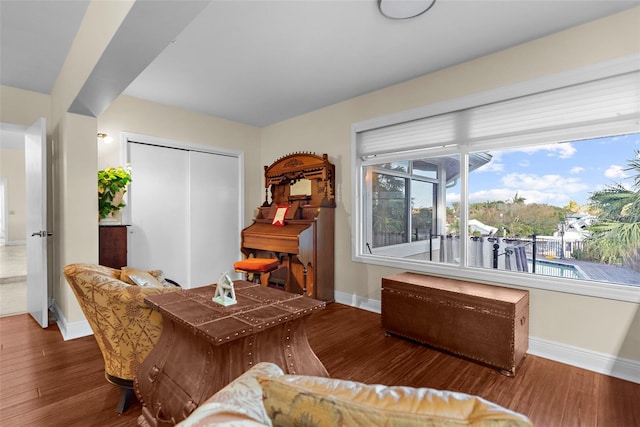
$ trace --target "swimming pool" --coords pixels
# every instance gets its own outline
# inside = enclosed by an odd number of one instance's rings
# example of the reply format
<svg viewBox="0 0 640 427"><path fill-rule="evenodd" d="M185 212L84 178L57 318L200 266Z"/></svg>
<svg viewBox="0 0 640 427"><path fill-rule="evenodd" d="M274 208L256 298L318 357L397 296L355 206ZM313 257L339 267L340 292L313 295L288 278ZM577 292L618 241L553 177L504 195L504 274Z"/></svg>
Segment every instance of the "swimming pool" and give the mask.
<svg viewBox="0 0 640 427"><path fill-rule="evenodd" d="M580 279L584 279L586 278L582 272L576 267L572 265L557 262L553 262L542 260L536 260L536 274L558 277ZM528 259L528 267L530 272L532 272L532 261Z"/></svg>

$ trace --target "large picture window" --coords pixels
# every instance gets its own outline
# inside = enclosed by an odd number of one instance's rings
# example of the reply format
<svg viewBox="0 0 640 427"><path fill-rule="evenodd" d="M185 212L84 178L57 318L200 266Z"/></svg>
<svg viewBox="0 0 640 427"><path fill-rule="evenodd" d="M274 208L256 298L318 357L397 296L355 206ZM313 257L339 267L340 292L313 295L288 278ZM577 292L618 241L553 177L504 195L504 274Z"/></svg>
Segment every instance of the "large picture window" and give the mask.
<svg viewBox="0 0 640 427"><path fill-rule="evenodd" d="M359 223L354 243L354 260L457 277L479 279L601 296L624 290L621 299L636 298L640 291L640 73L634 71L596 80L455 110L436 109L436 114L386 126L354 127L355 183L359 197L353 205Z"/></svg>

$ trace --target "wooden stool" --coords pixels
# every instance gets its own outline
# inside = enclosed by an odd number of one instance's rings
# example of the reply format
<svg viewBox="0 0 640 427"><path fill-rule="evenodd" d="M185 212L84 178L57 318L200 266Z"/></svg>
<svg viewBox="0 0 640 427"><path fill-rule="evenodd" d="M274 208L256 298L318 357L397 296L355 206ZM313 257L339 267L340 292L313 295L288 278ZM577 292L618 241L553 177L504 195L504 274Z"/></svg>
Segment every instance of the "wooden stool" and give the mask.
<svg viewBox="0 0 640 427"><path fill-rule="evenodd" d="M245 273L248 281L249 274L253 274L253 283L260 283L260 275L266 273L273 271L279 267L279 260L276 258L248 258L234 263L234 267L235 271Z"/></svg>

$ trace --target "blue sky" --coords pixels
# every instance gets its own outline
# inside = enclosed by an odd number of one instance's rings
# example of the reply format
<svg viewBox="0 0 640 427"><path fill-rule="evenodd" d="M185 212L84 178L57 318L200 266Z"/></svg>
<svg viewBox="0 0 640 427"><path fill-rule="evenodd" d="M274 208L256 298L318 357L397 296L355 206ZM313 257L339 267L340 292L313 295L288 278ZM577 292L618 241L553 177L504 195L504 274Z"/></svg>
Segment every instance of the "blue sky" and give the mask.
<svg viewBox="0 0 640 427"><path fill-rule="evenodd" d="M509 150L491 152L493 158L491 162L471 174L469 185L469 202L493 201L497 200L510 201L516 194L526 199L524 203L544 203L557 206L566 206L571 199L581 204L587 204L591 193L614 183L620 183L630 188L633 184L629 171L624 171L628 166L628 161L635 156L635 150L640 150L640 133L627 135ZM459 187L447 193L447 204L459 200Z"/></svg>

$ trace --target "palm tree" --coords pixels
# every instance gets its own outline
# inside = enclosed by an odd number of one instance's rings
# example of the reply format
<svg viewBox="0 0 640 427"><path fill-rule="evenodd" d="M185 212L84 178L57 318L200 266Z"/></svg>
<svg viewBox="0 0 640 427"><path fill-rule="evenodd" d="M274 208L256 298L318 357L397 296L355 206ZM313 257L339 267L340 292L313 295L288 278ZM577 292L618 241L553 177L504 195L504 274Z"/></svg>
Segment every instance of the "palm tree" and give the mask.
<svg viewBox="0 0 640 427"><path fill-rule="evenodd" d="M590 197L591 204L599 211L599 222L591 226L592 236L592 242L595 246L600 262L611 263L622 263L640 272L640 150L635 150L636 157L629 161L629 167L624 169L633 173L634 185L629 189L620 184L614 184L600 191L594 192Z"/></svg>
<svg viewBox="0 0 640 427"><path fill-rule="evenodd" d="M514 204L518 204L523 205L526 200L526 198L522 197L519 196L517 191L512 202Z"/></svg>

